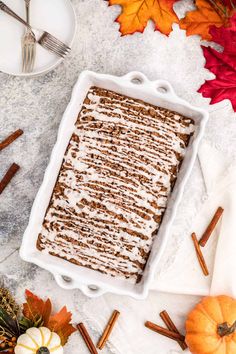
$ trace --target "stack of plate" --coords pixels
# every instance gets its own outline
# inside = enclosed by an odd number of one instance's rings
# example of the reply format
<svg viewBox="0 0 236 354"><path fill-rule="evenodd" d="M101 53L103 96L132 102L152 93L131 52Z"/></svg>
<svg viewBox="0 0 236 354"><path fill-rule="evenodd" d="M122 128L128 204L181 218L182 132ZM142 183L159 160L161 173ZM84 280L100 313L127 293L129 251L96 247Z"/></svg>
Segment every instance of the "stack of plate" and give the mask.
<svg viewBox="0 0 236 354"><path fill-rule="evenodd" d="M25 29L25 27L15 20L0 10L1 35L0 33L0 71L11 75L24 76L33 76L43 74L53 69L64 60L60 58L38 45L34 71L31 73L22 73L22 65L21 42ZM70 0L31 0L31 23L33 27L43 29L54 35L59 39L70 46L72 45L76 31L76 16ZM22 17L25 18L25 5L24 0L5 0L4 2Z"/></svg>

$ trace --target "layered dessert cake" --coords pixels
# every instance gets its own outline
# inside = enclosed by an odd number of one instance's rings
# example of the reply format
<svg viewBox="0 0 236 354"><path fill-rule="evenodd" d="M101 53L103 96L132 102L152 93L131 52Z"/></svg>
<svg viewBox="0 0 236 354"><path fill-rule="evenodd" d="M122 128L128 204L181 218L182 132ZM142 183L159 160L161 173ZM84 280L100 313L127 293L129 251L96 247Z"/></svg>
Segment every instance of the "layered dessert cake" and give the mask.
<svg viewBox="0 0 236 354"><path fill-rule="evenodd" d="M87 267L109 275L125 279L135 283L141 279L152 245L154 237L158 237L158 232L167 204L168 198L174 185L186 148L194 131L193 120L172 111L98 87L91 87L83 103L56 182L37 243L37 248L41 251L62 258L79 266Z"/></svg>

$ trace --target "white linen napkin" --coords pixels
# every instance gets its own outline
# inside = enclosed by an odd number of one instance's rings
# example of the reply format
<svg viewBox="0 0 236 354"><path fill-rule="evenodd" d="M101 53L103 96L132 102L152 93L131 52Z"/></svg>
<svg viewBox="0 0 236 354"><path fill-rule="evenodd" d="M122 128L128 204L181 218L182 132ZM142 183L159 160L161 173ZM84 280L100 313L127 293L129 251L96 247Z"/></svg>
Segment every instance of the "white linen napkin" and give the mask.
<svg viewBox="0 0 236 354"><path fill-rule="evenodd" d="M214 266L214 270L210 292L212 296L213 295L226 294L235 298L236 298L236 278L235 274L236 268L236 170L231 174L234 174L234 179L230 185L228 189L225 189L224 198L224 204L225 211L223 216L219 239L217 247L215 261Z"/></svg>
<svg viewBox="0 0 236 354"><path fill-rule="evenodd" d="M212 280L210 288L210 294L213 295L226 294L230 296L236 297L236 277L234 273L236 269L236 256L235 258L236 247L236 165L235 161L228 162L227 156L213 148L206 143L201 146L199 153L199 157L209 198L205 204L204 211L208 210L213 215L217 207L221 206L225 209L222 218L211 237L217 239L213 242L217 241L217 246L215 254ZM211 244L204 246L209 248Z"/></svg>
<svg viewBox="0 0 236 354"><path fill-rule="evenodd" d="M204 277L198 264L192 242L190 237L183 242L178 252L179 254L170 270L159 279L154 280L153 288L160 291L173 292L181 294L217 294L224 293L236 297L236 279L234 273L236 266L236 259L235 255L236 245L236 163L231 163L230 158L205 142L201 144L198 156L206 189L207 197L202 206L201 210L189 232L195 231L199 237L211 219L218 206L222 206L224 210L223 216L203 250L204 255L209 266L212 277ZM182 351L175 342L153 333L144 327L144 321L149 320L164 325L157 314L165 308L170 314L180 331L184 329L184 324L187 313L199 299L194 296L174 295L152 291L146 301L136 301L127 297L121 297L109 294L97 299L87 300L82 309L86 317L85 321L97 334L101 333L114 308L120 310L121 316L111 337L108 345L112 353L119 354L167 354L181 353Z"/></svg>

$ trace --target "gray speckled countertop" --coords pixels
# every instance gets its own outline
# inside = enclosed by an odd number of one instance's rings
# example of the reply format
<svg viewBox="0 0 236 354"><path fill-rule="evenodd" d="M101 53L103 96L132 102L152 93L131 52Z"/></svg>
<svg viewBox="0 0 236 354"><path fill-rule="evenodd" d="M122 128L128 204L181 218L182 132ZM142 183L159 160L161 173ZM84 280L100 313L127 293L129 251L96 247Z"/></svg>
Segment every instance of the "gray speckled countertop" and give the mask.
<svg viewBox="0 0 236 354"><path fill-rule="evenodd" d="M42 181L52 148L56 140L57 130L63 113L70 99L71 91L80 72L85 69L106 73L121 75L133 70L143 71L150 79L166 79L170 81L179 95L194 104L210 110L210 120L206 132L205 139L230 156L236 156L236 119L229 102L225 101L221 104L213 106L208 105L209 100L203 98L196 92L203 80L212 77L204 67L204 60L197 36L186 38L184 31L180 31L176 24L169 38L153 31L153 27L150 22L144 33L131 36L119 37L118 24L113 22L119 11L118 7L108 7L105 0L73 0L78 20L78 30L76 40L71 54L57 69L44 76L28 79L13 77L0 73L0 139L19 128L24 129L24 135L9 147L0 153L0 179L12 162L18 163L21 167L20 171L0 197L0 277L5 286L10 287L19 299L23 300L23 292L26 287L43 296L51 296L56 308L65 304L73 311L75 321L83 319L82 305L87 301L80 291L65 292L59 288L49 273L35 266L21 261L18 252L23 233L26 227L34 198ZM197 185L199 173L196 165L187 188L182 208L187 209L188 202L197 189L202 190L202 186ZM66 354L86 353L86 349L78 335L74 335L65 350ZM183 12L189 2L184 0L179 3L178 8L179 13ZM178 229L183 221L183 214L179 213L175 224ZM171 295L166 295L165 302L172 301ZM78 342L81 346L81 351L77 351Z"/></svg>

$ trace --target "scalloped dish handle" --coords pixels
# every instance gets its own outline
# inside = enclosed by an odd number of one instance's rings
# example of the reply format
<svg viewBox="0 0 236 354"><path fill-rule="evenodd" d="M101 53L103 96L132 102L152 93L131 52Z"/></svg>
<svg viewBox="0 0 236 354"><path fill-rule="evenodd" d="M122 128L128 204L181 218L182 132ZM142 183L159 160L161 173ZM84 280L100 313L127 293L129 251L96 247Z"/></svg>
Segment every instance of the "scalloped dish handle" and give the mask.
<svg viewBox="0 0 236 354"><path fill-rule="evenodd" d="M143 73L137 71L133 71L123 76L124 79L132 84L142 86L147 84L150 88L151 85L155 93L161 94L164 96L166 95L171 96L176 99L178 98L173 88L169 82L165 80L156 80L152 81L147 78Z"/></svg>
<svg viewBox="0 0 236 354"><path fill-rule="evenodd" d="M107 292L106 290L101 288L96 285L90 284L92 285L87 285L80 283L79 283L72 279L66 276L61 276L63 275L53 273L55 280L60 287L67 290L78 289L80 289L84 294L85 295L91 298L95 298L105 294Z"/></svg>
<svg viewBox="0 0 236 354"><path fill-rule="evenodd" d="M137 71L132 71L122 77L125 79L125 80L136 85L142 85L142 84L150 82L146 76L142 73Z"/></svg>

